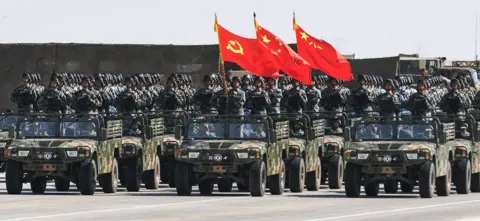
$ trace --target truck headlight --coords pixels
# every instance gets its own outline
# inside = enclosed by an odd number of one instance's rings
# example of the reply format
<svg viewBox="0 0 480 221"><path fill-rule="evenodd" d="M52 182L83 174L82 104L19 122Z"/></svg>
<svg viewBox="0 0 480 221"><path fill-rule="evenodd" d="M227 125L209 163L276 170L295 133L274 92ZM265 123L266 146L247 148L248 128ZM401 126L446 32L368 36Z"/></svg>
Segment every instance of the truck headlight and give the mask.
<svg viewBox="0 0 480 221"><path fill-rule="evenodd" d="M188 155L189 158L198 158L199 154L199 152L189 152Z"/></svg>
<svg viewBox="0 0 480 221"><path fill-rule="evenodd" d="M21 157L27 157L29 155L29 151L27 150L22 150L18 151L18 156Z"/></svg>
<svg viewBox="0 0 480 221"><path fill-rule="evenodd" d="M78 151L77 151L69 150L71 151L66 151L67 156L70 157L77 157L78 155Z"/></svg>
<svg viewBox="0 0 480 221"><path fill-rule="evenodd" d="M238 158L243 159L249 158L248 157L248 153L237 153Z"/></svg>
<svg viewBox="0 0 480 221"><path fill-rule="evenodd" d="M418 158L418 154L416 153L406 153L406 155L407 159L412 160L417 160Z"/></svg>
<svg viewBox="0 0 480 221"><path fill-rule="evenodd" d="M357 156L358 160L364 160L368 159L369 154L367 153L358 153Z"/></svg>

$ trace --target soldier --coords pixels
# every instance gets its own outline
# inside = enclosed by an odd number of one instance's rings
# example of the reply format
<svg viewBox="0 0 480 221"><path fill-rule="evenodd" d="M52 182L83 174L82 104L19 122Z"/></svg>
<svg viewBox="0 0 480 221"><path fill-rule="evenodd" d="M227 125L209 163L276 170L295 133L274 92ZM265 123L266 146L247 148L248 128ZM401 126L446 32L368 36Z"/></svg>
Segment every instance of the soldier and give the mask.
<svg viewBox="0 0 480 221"><path fill-rule="evenodd" d="M167 86L163 92L160 96L160 105L164 110L175 111L180 111L185 104L185 99L184 95L181 91L177 89L177 83L176 78L172 74L167 80Z"/></svg>
<svg viewBox="0 0 480 221"><path fill-rule="evenodd" d="M324 110L320 106L320 102L322 98L322 95L320 90L318 89L317 82L319 82L319 76L313 76L312 83L314 84L307 86L306 92L305 90L307 96L306 111L311 112L310 116L311 118L315 118L319 117L318 111L319 112Z"/></svg>
<svg viewBox="0 0 480 221"><path fill-rule="evenodd" d="M135 112L141 109L142 102L141 99L140 95L137 93L136 88L136 83L134 78L130 77L126 77L125 82L126 90L119 94L116 100L115 105L116 103L116 108L121 112L126 113L130 113Z"/></svg>
<svg viewBox="0 0 480 221"><path fill-rule="evenodd" d="M214 82L215 78L216 78L214 74L209 74L204 77L204 81L205 87L200 89L196 93L193 97L193 101L196 106L198 106L199 111L203 114L218 114L218 101L214 100L218 97L214 95L216 94Z"/></svg>
<svg viewBox="0 0 480 221"><path fill-rule="evenodd" d="M298 81L294 79L291 80L292 86L292 87L288 92L288 96L286 97L287 101L287 112L290 113L302 113L306 106L308 99L305 91L299 81Z"/></svg>
<svg viewBox="0 0 480 221"><path fill-rule="evenodd" d="M16 88L15 88L10 97L11 102L17 104L18 110L19 108L21 112L27 111L26 112L35 110L34 108L36 107L36 103L39 97L38 91L36 91L32 83L33 80L31 76L27 73L23 73L22 76L22 81L21 85Z"/></svg>
<svg viewBox="0 0 480 221"><path fill-rule="evenodd" d="M83 77L82 82L82 90L79 91L75 93L74 99L72 107L73 107L76 113L90 114L93 113L97 112L98 108L98 107L102 105L102 101L98 99L90 85L93 84L88 77Z"/></svg>
<svg viewBox="0 0 480 221"><path fill-rule="evenodd" d="M386 93L380 95L377 102L378 104L379 114L382 116L389 116L393 117L397 116L400 111L401 105L404 103L403 98L397 91L398 86L394 79L387 79L384 84L384 89Z"/></svg>
<svg viewBox="0 0 480 221"><path fill-rule="evenodd" d="M373 78L369 75L360 75L358 78L359 88L355 89L349 97L348 100L348 104L353 110L357 114L372 114L374 102L376 101L378 93L375 93L379 91L374 87L373 82Z"/></svg>
<svg viewBox="0 0 480 221"><path fill-rule="evenodd" d="M99 112L104 113L110 113L110 106L115 98L113 93L108 85L107 77L103 74L102 73L98 73L94 76L95 82L95 89L99 94L101 98L101 103L99 106Z"/></svg>
<svg viewBox="0 0 480 221"><path fill-rule="evenodd" d="M253 79L252 75L247 74L247 75L242 76L242 90L247 94L251 91L252 91L256 88L251 84L253 83Z"/></svg>
<svg viewBox="0 0 480 221"><path fill-rule="evenodd" d="M321 104L325 110L331 112L335 112L330 118L327 122L329 126L333 133L340 133L344 130L341 129L341 122L340 120L341 114L345 109L347 100L350 94L350 90L347 89L342 86L342 80L337 79L329 77L328 87L323 91L324 99L321 100Z"/></svg>
<svg viewBox="0 0 480 221"><path fill-rule="evenodd" d="M266 78L266 90L265 90L268 94L271 102L270 106L266 109L269 115L275 115L273 116L280 114L280 108L283 96L283 91L277 87L275 79L271 78ZM279 82L281 78L280 77Z"/></svg>
<svg viewBox="0 0 480 221"><path fill-rule="evenodd" d="M244 114L244 107L246 100L246 96L245 92L241 89L241 84L240 79L236 76L234 76L231 81L231 87L229 91L228 89L228 114L231 115L236 115L243 116Z"/></svg>
<svg viewBox="0 0 480 221"><path fill-rule="evenodd" d="M264 79L260 77L257 77L254 82L255 89L254 90L247 93L247 105L251 111L251 115L267 115L267 108L271 105L271 101L269 96L267 92L263 90L264 84Z"/></svg>
<svg viewBox="0 0 480 221"><path fill-rule="evenodd" d="M413 94L410 98L405 104L408 110L410 110L413 116L420 116L424 117L427 116L431 116L431 115L435 108L435 106L434 102L431 97L427 96L428 94L427 80L420 80L417 85L417 93Z"/></svg>
<svg viewBox="0 0 480 221"><path fill-rule="evenodd" d="M68 109L67 102L67 98L63 91L59 88L60 82L59 84L59 79L56 77L52 77L50 83L50 87L44 92L39 100L39 109L44 112L47 113L63 113L63 114L67 113Z"/></svg>

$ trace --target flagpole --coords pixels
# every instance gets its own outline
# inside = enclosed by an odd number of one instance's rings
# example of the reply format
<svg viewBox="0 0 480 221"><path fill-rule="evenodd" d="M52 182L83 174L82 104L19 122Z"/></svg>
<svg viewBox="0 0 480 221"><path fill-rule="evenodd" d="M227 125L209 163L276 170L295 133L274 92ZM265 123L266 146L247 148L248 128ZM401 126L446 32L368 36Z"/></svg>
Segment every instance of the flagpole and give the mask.
<svg viewBox="0 0 480 221"><path fill-rule="evenodd" d="M228 114L228 98L229 100L228 93L227 78L225 70L223 57L222 52L220 36L220 34L218 30L218 22L216 12L215 15L215 20L214 31L217 32L218 41L219 49L219 55L220 59L219 63L220 67L220 70L223 75L223 85L225 93L226 99L226 111Z"/></svg>
<svg viewBox="0 0 480 221"><path fill-rule="evenodd" d="M295 11L293 11L293 28L295 32L297 28L295 13Z"/></svg>
<svg viewBox="0 0 480 221"><path fill-rule="evenodd" d="M256 18L256 14L254 11L253 15L254 19L254 25L256 33L256 37L258 38L258 26Z"/></svg>

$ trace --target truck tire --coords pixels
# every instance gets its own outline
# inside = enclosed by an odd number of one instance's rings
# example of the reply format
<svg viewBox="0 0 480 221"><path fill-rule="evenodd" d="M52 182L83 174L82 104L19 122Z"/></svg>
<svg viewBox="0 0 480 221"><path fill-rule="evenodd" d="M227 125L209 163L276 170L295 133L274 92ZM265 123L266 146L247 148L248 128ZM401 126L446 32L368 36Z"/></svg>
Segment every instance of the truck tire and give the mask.
<svg viewBox="0 0 480 221"><path fill-rule="evenodd" d="M221 178L217 184L219 192L231 192L232 190L233 185L233 181L231 179L225 178Z"/></svg>
<svg viewBox="0 0 480 221"><path fill-rule="evenodd" d="M305 180L305 166L303 158L299 157L297 157L292 160L289 171L289 183L290 191L293 192L303 192Z"/></svg>
<svg viewBox="0 0 480 221"><path fill-rule="evenodd" d="M361 169L359 166L350 163L346 165L345 172L345 192L347 197L359 197L361 192Z"/></svg>
<svg viewBox="0 0 480 221"><path fill-rule="evenodd" d="M470 190L471 178L471 165L469 159L465 158L463 158L458 162L455 171L455 182L456 190L457 194L468 194Z"/></svg>
<svg viewBox="0 0 480 221"><path fill-rule="evenodd" d="M315 170L307 173L306 174L305 182L307 190L312 191L317 191L320 189L321 177L322 173L321 164L320 158L318 158L318 162L320 162L317 166Z"/></svg>
<svg viewBox="0 0 480 221"><path fill-rule="evenodd" d="M386 179L384 183L384 192L390 194L394 194L398 192L398 181L396 180L390 179Z"/></svg>
<svg viewBox="0 0 480 221"><path fill-rule="evenodd" d="M415 185L404 182L400 182L400 186L402 193L412 193L414 189L414 186Z"/></svg>
<svg viewBox="0 0 480 221"><path fill-rule="evenodd" d="M117 161L114 157L113 159L111 172L109 173L100 175L100 179L102 180L102 189L104 193L116 193L118 186L118 173L119 173ZM127 184L128 182L128 178L127 180Z"/></svg>
<svg viewBox="0 0 480 221"><path fill-rule="evenodd" d="M264 196L265 192L267 179L267 175L266 166L263 160L259 159L260 160L255 161L251 167L250 169L249 180L249 188L251 195L252 196L256 197L260 197Z"/></svg>
<svg viewBox="0 0 480 221"><path fill-rule="evenodd" d="M280 174L274 175L268 177L268 182L270 190L270 193L273 195L282 195L284 192L285 179L286 169L285 164L283 160L280 160L281 164L280 165Z"/></svg>
<svg viewBox="0 0 480 221"><path fill-rule="evenodd" d="M92 159L86 159L82 164L79 169L78 174L78 179L77 186L79 190L82 195L94 195L96 189L97 171L96 164L94 160Z"/></svg>
<svg viewBox="0 0 480 221"><path fill-rule="evenodd" d="M19 194L22 192L23 186L23 168L22 170L23 165L21 163L9 159L7 161L5 178L6 180L6 187L8 194Z"/></svg>
<svg viewBox="0 0 480 221"><path fill-rule="evenodd" d="M190 168L188 164L182 162L178 162L177 164L176 162L175 174L174 179L176 180L171 182L175 182L176 186L175 186L177 193L177 195L182 196L187 196L191 195L192 189L192 185L190 181L190 175L191 173ZM173 179L169 176L169 180Z"/></svg>
<svg viewBox="0 0 480 221"><path fill-rule="evenodd" d="M127 161L126 176L126 187L127 191L132 192L138 192L140 189L142 181L142 178L143 168L141 160L140 157L133 159Z"/></svg>
<svg viewBox="0 0 480 221"><path fill-rule="evenodd" d="M199 191L201 195L212 195L214 187L214 185L213 180L209 179L206 179L204 180L198 184Z"/></svg>
<svg viewBox="0 0 480 221"><path fill-rule="evenodd" d="M145 188L148 189L154 190L158 189L160 183L161 177L161 172L160 161L158 157L159 156L156 156L154 169L152 170L145 171L143 174L143 183L145 184Z"/></svg>
<svg viewBox="0 0 480 221"><path fill-rule="evenodd" d="M343 179L344 168L343 159L341 155L336 154L331 157L328 167L328 184L330 189L339 189L342 187Z"/></svg>
<svg viewBox="0 0 480 221"><path fill-rule="evenodd" d="M379 192L379 183L380 182L374 181L365 185L364 187L366 195L370 197L374 197L378 196Z"/></svg>
<svg viewBox="0 0 480 221"><path fill-rule="evenodd" d="M37 194L42 194L44 193L46 189L47 181L45 177L37 177L30 181L32 193Z"/></svg>
<svg viewBox="0 0 480 221"><path fill-rule="evenodd" d="M170 188L174 188L176 185L176 181L177 179L175 178L176 174L176 169L177 161L176 163L175 159L170 159L170 161L168 163L168 183Z"/></svg>
<svg viewBox="0 0 480 221"><path fill-rule="evenodd" d="M246 179L247 185L243 185L243 184L237 182L237 187L238 191L243 192L249 191L249 189L248 184L249 180L248 178Z"/></svg>
<svg viewBox="0 0 480 221"><path fill-rule="evenodd" d="M70 180L66 179L62 177L55 177L54 179L55 187L57 191L69 191L70 187Z"/></svg>
<svg viewBox="0 0 480 221"><path fill-rule="evenodd" d="M426 162L421 165L421 166L419 174L419 189L420 197L423 198L432 198L434 194L436 176L435 169L435 165L431 162Z"/></svg>
<svg viewBox="0 0 480 221"><path fill-rule="evenodd" d="M446 175L441 177L437 177L435 182L436 188L436 192L437 196L449 196L450 194L452 179L452 168L450 162L447 162L447 173Z"/></svg>

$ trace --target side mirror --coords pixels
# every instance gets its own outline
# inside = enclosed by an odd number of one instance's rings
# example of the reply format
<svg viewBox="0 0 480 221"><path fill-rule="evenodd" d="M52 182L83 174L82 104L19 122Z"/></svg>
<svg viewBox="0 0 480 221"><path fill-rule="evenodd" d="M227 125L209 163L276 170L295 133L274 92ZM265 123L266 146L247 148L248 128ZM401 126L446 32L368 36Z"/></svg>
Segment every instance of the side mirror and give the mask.
<svg viewBox="0 0 480 221"><path fill-rule="evenodd" d="M343 132L344 140L345 141L349 141L351 138L351 132L350 127L345 127Z"/></svg>
<svg viewBox="0 0 480 221"><path fill-rule="evenodd" d="M16 137L16 127L13 125L12 125L8 127L8 137L11 139L15 139Z"/></svg>
<svg viewBox="0 0 480 221"><path fill-rule="evenodd" d="M108 134L107 130L106 128L102 128L101 131L100 139L103 140L101 141L107 140Z"/></svg>
<svg viewBox="0 0 480 221"><path fill-rule="evenodd" d="M175 139L180 140L182 136L182 127L180 125L176 125L174 130L176 131L174 131L175 135Z"/></svg>

